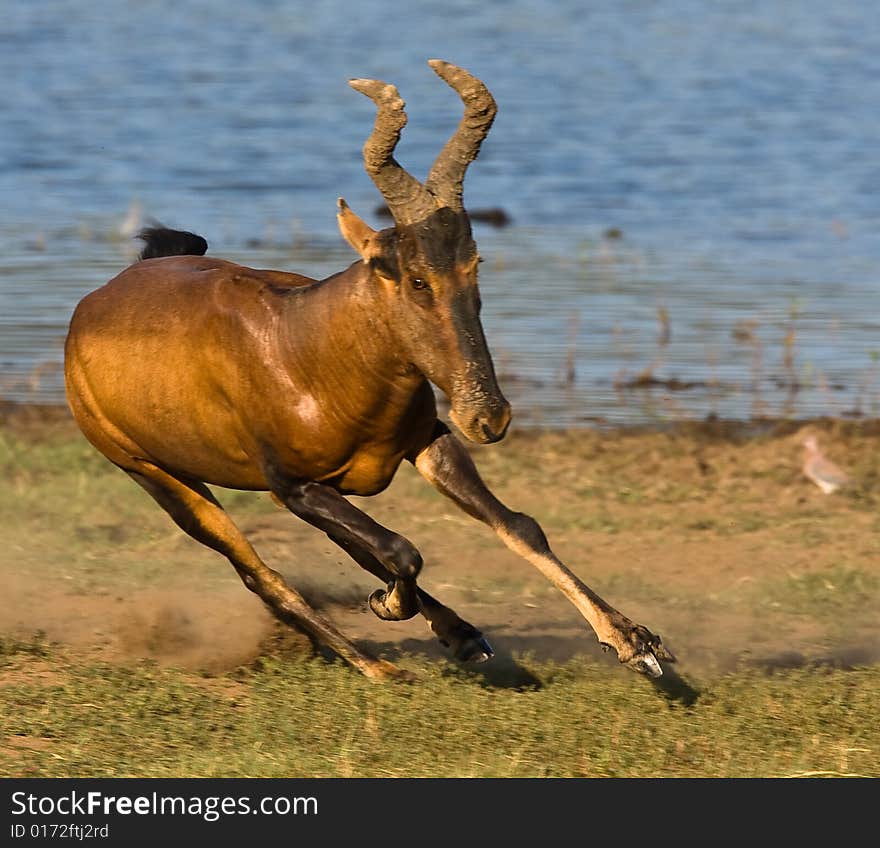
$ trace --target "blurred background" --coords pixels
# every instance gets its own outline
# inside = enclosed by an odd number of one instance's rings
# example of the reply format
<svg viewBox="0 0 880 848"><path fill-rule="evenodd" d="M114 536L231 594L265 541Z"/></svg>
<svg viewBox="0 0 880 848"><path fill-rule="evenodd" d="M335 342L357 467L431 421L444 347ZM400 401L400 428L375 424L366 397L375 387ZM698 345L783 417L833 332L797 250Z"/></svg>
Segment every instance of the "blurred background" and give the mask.
<svg viewBox="0 0 880 848"><path fill-rule="evenodd" d="M248 264L326 277L355 259L335 229L335 198L342 196L375 227L387 223L375 211L381 199L363 169L360 150L373 124L374 105L346 85L351 76L394 81L406 101L409 118L396 158L421 179L461 117L460 101L425 65L434 56L460 64L484 80L500 105L498 119L464 185L470 210L501 209L508 225L476 222L486 330L502 383L520 424L567 427L659 423L713 416L741 420L880 414L880 323L875 294L880 274L880 17L869 3L808 0L792 3L601 0L434 2L285 2L16 0L3 4L0 64L0 396L15 401L63 403L62 346L69 317L78 299L119 272L138 251L132 233L152 219L206 236L210 253Z"/></svg>

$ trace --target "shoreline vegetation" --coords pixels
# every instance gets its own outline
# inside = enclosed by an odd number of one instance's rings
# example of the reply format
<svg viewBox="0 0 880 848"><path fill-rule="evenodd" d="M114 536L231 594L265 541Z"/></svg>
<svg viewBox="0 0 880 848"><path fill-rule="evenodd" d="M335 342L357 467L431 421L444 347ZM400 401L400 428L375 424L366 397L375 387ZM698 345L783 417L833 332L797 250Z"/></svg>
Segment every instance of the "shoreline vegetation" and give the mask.
<svg viewBox="0 0 880 848"><path fill-rule="evenodd" d="M561 776L880 777L880 730L875 717L880 694L880 423L875 419L737 422L714 420L648 427L516 430L501 445L472 448L483 476L505 502L538 518L560 557L621 611L660 634L680 660L656 683L632 674L603 652L566 600L487 531L438 495L406 464L385 493L356 502L378 520L409 537L425 556L424 585L484 631L497 650L494 661L475 667L458 667L419 621L382 623L365 609L374 582L315 531L272 504L266 494L218 490L218 496L264 558L357 642L414 672L415 684L372 685L342 663L314 653L307 639L273 621L221 557L187 539L140 489L87 444L64 407L2 403L0 407L0 536L4 542L0 558L0 776ZM854 482L825 496L801 471L804 433L811 433ZM419 740L417 758L409 746L386 744L402 735Z"/></svg>

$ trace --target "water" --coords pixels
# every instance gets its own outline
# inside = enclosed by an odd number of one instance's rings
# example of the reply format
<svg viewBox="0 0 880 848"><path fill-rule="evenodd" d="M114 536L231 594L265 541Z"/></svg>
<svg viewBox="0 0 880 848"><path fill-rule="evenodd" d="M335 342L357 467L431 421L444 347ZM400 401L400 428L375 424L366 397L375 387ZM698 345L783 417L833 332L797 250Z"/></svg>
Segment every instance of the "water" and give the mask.
<svg viewBox="0 0 880 848"><path fill-rule="evenodd" d="M506 230L477 224L486 329L506 391L521 421L568 426L720 416L877 414L880 403L880 322L876 294L880 272L880 18L870 3L646 2L411 2L406 9L377 0L312 4L96 0L5 1L0 45L0 394L19 400L62 401L61 346L73 305L131 261L132 245L119 233L129 209L205 235L215 256L324 277L354 259L335 229L335 198L340 195L376 226L378 195L361 167L360 148L373 122L373 106L345 84L354 75L395 81L407 101L410 121L396 155L407 168L422 178L461 114L459 102L424 63L436 55L470 68L487 82L500 105L499 117L464 185L469 207L503 207L514 221ZM640 376L661 381L652 387L626 388Z"/></svg>

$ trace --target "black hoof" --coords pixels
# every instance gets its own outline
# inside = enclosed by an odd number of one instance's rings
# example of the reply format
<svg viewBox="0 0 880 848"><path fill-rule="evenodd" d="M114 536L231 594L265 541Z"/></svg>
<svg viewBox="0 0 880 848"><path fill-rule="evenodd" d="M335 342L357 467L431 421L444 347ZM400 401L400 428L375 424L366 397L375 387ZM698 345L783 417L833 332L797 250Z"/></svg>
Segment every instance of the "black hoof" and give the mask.
<svg viewBox="0 0 880 848"><path fill-rule="evenodd" d="M481 634L479 636L468 638L459 643L455 650L454 655L458 661L468 663L479 663L486 662L494 656L494 651L488 641Z"/></svg>

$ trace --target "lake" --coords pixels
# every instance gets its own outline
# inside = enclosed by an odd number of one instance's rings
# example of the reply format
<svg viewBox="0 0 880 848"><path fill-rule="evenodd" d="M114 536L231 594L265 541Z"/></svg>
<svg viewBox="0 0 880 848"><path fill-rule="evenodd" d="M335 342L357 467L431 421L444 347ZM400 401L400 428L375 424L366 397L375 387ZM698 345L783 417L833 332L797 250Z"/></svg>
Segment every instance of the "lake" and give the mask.
<svg viewBox="0 0 880 848"><path fill-rule="evenodd" d="M567 427L663 422L714 415L731 419L880 414L880 315L876 309L880 264L880 17L871 3L643 2L410 2L406 9L384 2L226 2L6 0L0 43L0 396L16 400L63 402L60 362L67 323L77 301L133 261L132 225L152 219L205 235L213 256L325 277L355 260L335 228L335 201L339 195L376 227L379 196L363 169L360 151L373 123L373 105L346 85L349 77L376 77L398 85L410 116L396 155L408 170L422 179L461 115L459 101L424 62L437 56L464 66L486 82L499 104L499 116L464 184L468 208L501 207L512 219L506 228L476 222L486 331L505 390L520 422Z"/></svg>

